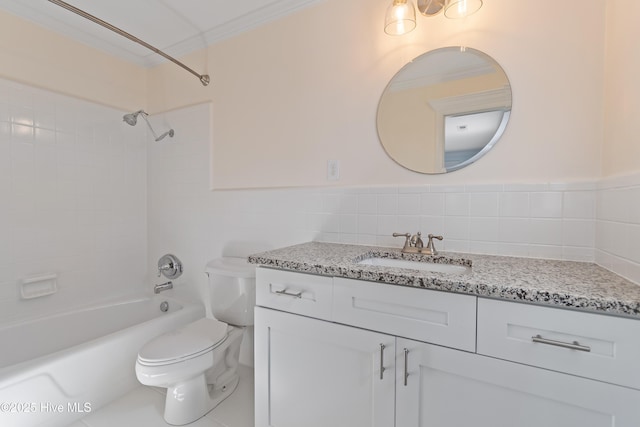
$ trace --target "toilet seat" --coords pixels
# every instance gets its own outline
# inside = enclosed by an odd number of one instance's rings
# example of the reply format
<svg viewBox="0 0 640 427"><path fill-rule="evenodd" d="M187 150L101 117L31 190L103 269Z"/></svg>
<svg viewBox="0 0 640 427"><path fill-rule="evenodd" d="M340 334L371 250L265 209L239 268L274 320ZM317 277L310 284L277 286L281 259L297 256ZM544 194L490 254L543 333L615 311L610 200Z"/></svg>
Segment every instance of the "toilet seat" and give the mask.
<svg viewBox="0 0 640 427"><path fill-rule="evenodd" d="M185 327L168 332L153 339L143 346L138 355L138 363L147 366L159 366L172 364L195 358L213 350L224 342L228 336L228 324L214 319L204 318L190 324Z"/></svg>

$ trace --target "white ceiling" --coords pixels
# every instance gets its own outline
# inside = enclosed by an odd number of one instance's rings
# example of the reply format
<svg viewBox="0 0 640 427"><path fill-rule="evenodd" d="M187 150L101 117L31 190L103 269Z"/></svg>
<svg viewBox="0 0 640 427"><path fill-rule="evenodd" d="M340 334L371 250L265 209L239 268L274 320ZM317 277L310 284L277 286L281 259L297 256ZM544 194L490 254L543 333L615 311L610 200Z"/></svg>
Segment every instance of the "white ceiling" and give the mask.
<svg viewBox="0 0 640 427"><path fill-rule="evenodd" d="M92 0L65 0L66 2L123 30L174 57L178 57L272 21L323 0ZM161 56L125 38L46 0L0 0L0 8L46 28L65 35L80 42L109 53L128 61L147 67L153 66L165 61Z"/></svg>

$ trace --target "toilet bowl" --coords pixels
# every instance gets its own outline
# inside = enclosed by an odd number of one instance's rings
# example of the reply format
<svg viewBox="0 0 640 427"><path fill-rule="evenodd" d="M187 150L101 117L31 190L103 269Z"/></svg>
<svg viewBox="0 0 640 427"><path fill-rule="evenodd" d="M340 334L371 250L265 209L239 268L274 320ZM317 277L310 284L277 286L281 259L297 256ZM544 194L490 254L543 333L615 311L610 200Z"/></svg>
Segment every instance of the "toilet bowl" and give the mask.
<svg viewBox="0 0 640 427"><path fill-rule="evenodd" d="M245 328L253 323L253 307L255 300L255 268L242 259L224 258L210 262L207 266L212 297L213 312L219 317L235 321L235 326L216 319L204 318L180 328L163 334L147 342L139 351L135 368L137 378L143 385L167 388L164 412L164 420L171 425L184 425L196 421L214 408L234 392L239 382L237 370L241 343Z"/></svg>

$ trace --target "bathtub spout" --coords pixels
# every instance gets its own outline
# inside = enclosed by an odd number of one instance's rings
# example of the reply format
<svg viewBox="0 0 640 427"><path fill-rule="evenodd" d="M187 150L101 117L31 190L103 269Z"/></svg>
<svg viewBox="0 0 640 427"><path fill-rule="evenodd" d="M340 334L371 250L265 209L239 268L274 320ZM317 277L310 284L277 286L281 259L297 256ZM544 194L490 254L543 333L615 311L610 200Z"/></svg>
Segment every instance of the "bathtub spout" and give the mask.
<svg viewBox="0 0 640 427"><path fill-rule="evenodd" d="M161 292L173 288L173 285L171 281L169 281L167 282L162 284L158 284L154 286L154 292L155 294L159 294Z"/></svg>

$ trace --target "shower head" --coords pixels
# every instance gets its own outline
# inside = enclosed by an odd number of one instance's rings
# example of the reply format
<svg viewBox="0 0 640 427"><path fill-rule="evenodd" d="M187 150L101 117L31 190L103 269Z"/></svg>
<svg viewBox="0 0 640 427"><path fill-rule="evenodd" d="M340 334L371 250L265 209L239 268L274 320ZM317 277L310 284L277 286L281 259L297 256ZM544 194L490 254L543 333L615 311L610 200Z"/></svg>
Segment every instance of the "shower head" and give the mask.
<svg viewBox="0 0 640 427"><path fill-rule="evenodd" d="M131 126L135 126L137 123L137 116L142 113L142 114L147 115L147 113L142 110L133 113L125 114L123 117L123 121L124 121Z"/></svg>
<svg viewBox="0 0 640 427"><path fill-rule="evenodd" d="M137 118L139 114L146 122L148 127L152 133L156 142L161 140L167 136L172 137L175 135L173 128L159 136L157 135L146 117L149 115L144 110L140 110L133 113L125 114L122 120L131 126L135 126L137 123Z"/></svg>

